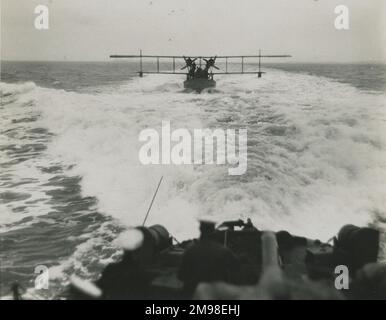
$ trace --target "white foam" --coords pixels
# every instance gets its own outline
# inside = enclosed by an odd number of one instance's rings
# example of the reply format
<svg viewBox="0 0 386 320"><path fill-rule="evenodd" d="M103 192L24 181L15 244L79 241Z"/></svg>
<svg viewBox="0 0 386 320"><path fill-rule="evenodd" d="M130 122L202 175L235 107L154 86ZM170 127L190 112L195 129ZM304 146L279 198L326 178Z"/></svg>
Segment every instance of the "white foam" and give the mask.
<svg viewBox="0 0 386 320"><path fill-rule="evenodd" d="M327 239L345 223L364 224L372 221L374 212L385 214L386 166L385 96L368 94L347 85L318 77L272 70L260 81L254 76L219 77L218 90L213 93L183 93L179 78L172 77L150 76L134 80L123 86L106 88L104 92L92 93L76 93L50 89L37 88L22 95L25 102L32 98L42 116L38 122L56 135L47 152L51 158L66 164L76 164L71 173L82 176L82 193L87 196L95 196L98 200L98 209L103 213L112 216L128 226L134 226L141 223L158 181L163 174L164 179L147 224L162 223L179 239L197 235L197 216L210 215L219 220L251 217L256 226L272 230L285 229L298 234ZM138 162L139 130L148 127L160 128L161 120L170 120L172 127L201 128L211 126L247 127L249 144L248 155L248 176L229 178L225 166L143 166Z"/></svg>

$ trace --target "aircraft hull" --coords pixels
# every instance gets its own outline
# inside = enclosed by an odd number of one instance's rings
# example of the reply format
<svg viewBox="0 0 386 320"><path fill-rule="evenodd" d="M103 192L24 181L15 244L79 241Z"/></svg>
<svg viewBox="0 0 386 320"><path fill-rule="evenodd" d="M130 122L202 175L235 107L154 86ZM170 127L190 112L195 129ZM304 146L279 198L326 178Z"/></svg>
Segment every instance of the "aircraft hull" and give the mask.
<svg viewBox="0 0 386 320"><path fill-rule="evenodd" d="M216 85L216 81L212 79L207 79L197 78L195 79L189 79L184 81L184 88L189 89L196 90L194 91L200 92L205 89L208 88L214 88Z"/></svg>

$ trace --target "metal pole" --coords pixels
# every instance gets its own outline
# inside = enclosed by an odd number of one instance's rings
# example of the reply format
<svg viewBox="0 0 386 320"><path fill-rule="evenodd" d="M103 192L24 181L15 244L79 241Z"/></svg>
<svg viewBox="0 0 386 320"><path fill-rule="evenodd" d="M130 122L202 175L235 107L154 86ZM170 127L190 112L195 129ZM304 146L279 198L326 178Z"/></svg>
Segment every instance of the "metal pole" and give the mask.
<svg viewBox="0 0 386 320"><path fill-rule="evenodd" d="M173 56L173 74L175 71L175 59Z"/></svg>
<svg viewBox="0 0 386 320"><path fill-rule="evenodd" d="M157 57L157 71L159 74L160 69L159 71L159 57Z"/></svg>
<svg viewBox="0 0 386 320"><path fill-rule="evenodd" d="M147 220L149 213L151 209L156 196L158 192L160 186L163 179L163 176L161 176L161 177L158 184L155 192L151 201L150 205L148 209L142 225L143 226L144 226Z"/></svg>
<svg viewBox="0 0 386 320"><path fill-rule="evenodd" d="M228 73L228 57L226 57L226 73Z"/></svg>
<svg viewBox="0 0 386 320"><path fill-rule="evenodd" d="M242 70L241 70L243 74L244 70L244 57L242 57L242 66L241 64Z"/></svg>

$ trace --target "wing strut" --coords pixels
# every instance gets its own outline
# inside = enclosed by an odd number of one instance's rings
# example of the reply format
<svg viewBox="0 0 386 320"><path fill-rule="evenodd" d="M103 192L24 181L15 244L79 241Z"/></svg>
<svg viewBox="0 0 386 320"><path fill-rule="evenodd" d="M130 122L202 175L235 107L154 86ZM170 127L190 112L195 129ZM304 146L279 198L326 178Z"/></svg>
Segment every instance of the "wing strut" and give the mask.
<svg viewBox="0 0 386 320"><path fill-rule="evenodd" d="M142 50L140 50L140 69L139 76L142 77L143 77L143 73L142 58Z"/></svg>

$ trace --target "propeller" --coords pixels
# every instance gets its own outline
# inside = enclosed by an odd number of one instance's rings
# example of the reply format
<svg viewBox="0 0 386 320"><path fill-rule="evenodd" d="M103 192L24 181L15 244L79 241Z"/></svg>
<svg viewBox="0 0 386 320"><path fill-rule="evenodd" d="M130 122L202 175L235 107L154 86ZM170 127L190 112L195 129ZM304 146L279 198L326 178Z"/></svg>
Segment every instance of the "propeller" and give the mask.
<svg viewBox="0 0 386 320"><path fill-rule="evenodd" d="M215 64L215 62L217 58L217 56L213 57L215 58L210 58L209 60L204 58L204 60L206 63L206 68L208 69L212 67L213 68L214 68L218 70L220 70Z"/></svg>
<svg viewBox="0 0 386 320"><path fill-rule="evenodd" d="M183 70L187 68L190 68L192 65L197 59L198 58L191 59L190 57L186 58L184 55L183 59L184 58L186 65L179 70Z"/></svg>

